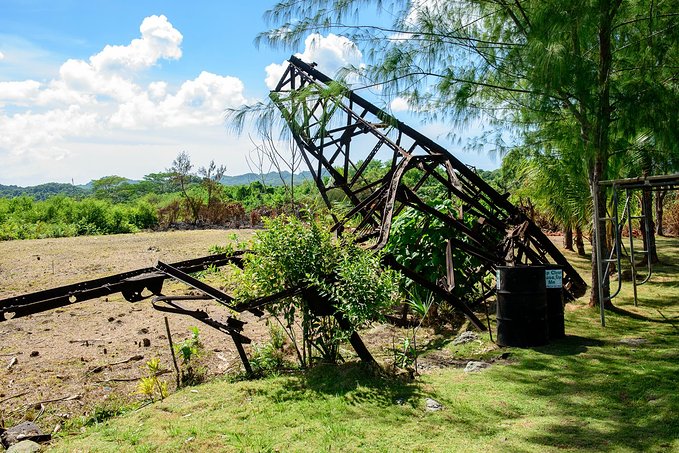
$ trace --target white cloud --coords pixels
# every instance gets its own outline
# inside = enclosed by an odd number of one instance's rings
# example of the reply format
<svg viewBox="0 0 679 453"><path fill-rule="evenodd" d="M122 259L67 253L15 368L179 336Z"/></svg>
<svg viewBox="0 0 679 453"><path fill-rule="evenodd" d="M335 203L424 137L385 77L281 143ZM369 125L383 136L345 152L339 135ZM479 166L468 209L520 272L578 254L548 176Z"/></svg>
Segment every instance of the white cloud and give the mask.
<svg viewBox="0 0 679 453"><path fill-rule="evenodd" d="M309 63L313 62L317 64L319 70L331 76L335 74L340 68L351 65L359 68L362 64L362 53L352 41L345 37L336 35L331 33L324 37L317 33L309 35L305 40L305 48L303 52L295 55L304 61ZM287 62L280 64L273 63L265 68L266 74L265 83L270 89L274 89L287 67Z"/></svg>
<svg viewBox="0 0 679 453"><path fill-rule="evenodd" d="M0 61L2 61L5 57L5 56L1 51L0 53Z"/></svg>
<svg viewBox="0 0 679 453"><path fill-rule="evenodd" d="M408 111L410 108L408 101L405 98L401 97L396 97L391 101L390 106L392 112L399 112Z"/></svg>
<svg viewBox="0 0 679 453"><path fill-rule="evenodd" d="M33 80L28 80L24 81L20 81L0 82L0 107L9 101L13 103L21 103L28 99L33 99L39 94L41 83Z"/></svg>
<svg viewBox="0 0 679 453"><path fill-rule="evenodd" d="M140 37L132 40L128 45L108 45L87 60L69 59L62 64L56 77L48 81L24 80L0 82L0 138L0 158L12 162L63 158L69 156L69 149L76 149L78 141L119 136L124 131L150 131L157 133L173 128L222 125L224 109L245 104L244 85L238 78L203 71L195 78L173 87L166 81L158 80L141 85L139 80L150 67L157 66L161 60L175 60L181 57L182 34L171 25L166 16L145 17L140 27Z"/></svg>
<svg viewBox="0 0 679 453"><path fill-rule="evenodd" d="M98 132L101 129L97 113L85 112L78 106L73 105L65 109L56 109L41 113L34 113L30 112L16 114L9 117L1 117L0 122L0 150L4 149L15 155L21 155L27 153L40 158L62 158L65 152L61 145L55 145L68 136L88 136Z"/></svg>
<svg viewBox="0 0 679 453"><path fill-rule="evenodd" d="M130 70L134 71L155 65L159 59L179 59L182 54L180 46L183 38L182 34L172 26L164 15L158 16L153 15L145 18L140 26L141 38L132 40L128 46L118 46L106 45L102 51L90 58L91 65L99 72Z"/></svg>
<svg viewBox="0 0 679 453"><path fill-rule="evenodd" d="M117 110L110 118L111 124L128 129L142 129L155 126L170 127L177 127L187 125L220 125L223 121L223 112L227 108L240 106L246 102L243 92L245 87L238 78L227 76L222 76L203 71L196 79L185 81L175 94L167 94L167 84L163 82L155 82L149 85L148 91L133 97L128 101L120 104Z"/></svg>

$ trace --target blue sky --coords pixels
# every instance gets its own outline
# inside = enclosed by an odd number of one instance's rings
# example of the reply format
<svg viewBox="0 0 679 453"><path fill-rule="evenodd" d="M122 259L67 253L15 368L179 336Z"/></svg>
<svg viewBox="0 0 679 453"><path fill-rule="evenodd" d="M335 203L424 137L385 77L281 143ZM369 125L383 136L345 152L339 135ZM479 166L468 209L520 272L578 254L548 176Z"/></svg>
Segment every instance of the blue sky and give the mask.
<svg viewBox="0 0 679 453"><path fill-rule="evenodd" d="M273 80L280 74L284 60L292 53L300 53L304 59L319 62L319 68L331 76L343 63L361 64L363 54L343 37L325 35L291 50L256 48L253 43L256 34L268 28L261 16L274 2L181 1L125 1L3 0L0 21L0 184L32 185L52 181L80 184L111 174L133 178L166 169L180 151L187 150L196 166L204 166L212 159L227 166L228 175L249 172L245 157L254 147L248 138L235 136L224 127L223 112L226 107L236 107L265 98ZM419 125L417 118L401 110L397 116L452 149L442 136L450 129L444 124ZM496 168L498 163L484 155L454 152L459 159L481 168Z"/></svg>

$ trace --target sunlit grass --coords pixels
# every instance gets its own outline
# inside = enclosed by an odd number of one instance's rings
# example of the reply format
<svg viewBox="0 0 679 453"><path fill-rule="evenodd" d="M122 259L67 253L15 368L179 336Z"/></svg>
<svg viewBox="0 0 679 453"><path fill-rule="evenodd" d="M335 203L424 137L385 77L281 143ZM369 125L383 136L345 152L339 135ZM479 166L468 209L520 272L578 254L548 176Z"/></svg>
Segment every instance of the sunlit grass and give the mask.
<svg viewBox="0 0 679 453"><path fill-rule="evenodd" d="M378 374L354 363L336 367L320 367L308 372L243 382L217 381L179 392L156 404L87 429L83 434L63 436L53 447L61 451L443 451L679 451L679 240L658 238L661 264L650 282L639 288L639 307L633 305L631 283L625 282L620 296L613 301L619 310L607 313L607 327L601 328L598 311L588 308L586 297L566 307L566 338L543 347L527 349L508 348L511 363L468 374L458 368L442 369L409 382ZM567 256L588 281L589 262L573 254ZM472 346L455 348L449 344L444 346L460 357L474 353ZM433 398L444 406L436 412L425 411L425 398Z"/></svg>

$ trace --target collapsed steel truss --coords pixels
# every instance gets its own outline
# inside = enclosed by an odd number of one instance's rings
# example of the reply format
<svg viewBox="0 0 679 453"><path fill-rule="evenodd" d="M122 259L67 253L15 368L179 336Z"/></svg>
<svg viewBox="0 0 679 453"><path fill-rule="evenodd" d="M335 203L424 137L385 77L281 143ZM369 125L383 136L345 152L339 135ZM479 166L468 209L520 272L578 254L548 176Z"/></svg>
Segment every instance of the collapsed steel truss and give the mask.
<svg viewBox="0 0 679 453"><path fill-rule="evenodd" d="M333 230L339 233L348 228L355 232L359 241L371 243L373 248L382 249L389 243L393 219L407 208L423 215L422 234L426 234L433 221L443 225L446 235L441 247L446 263L444 275L428 275L390 255L385 256L384 262L460 310L482 331L486 328L476 316L464 294L471 286L482 285L482 296L470 302L478 302L492 295L493 291L485 281L498 265L556 263L564 268L564 287L570 296L577 297L585 293L586 284L547 237L519 210L441 146L397 120L366 100L334 83L331 79L295 57L291 57L289 66L271 96L286 120L320 191L335 220ZM212 300L235 312L249 311L260 317L264 307L286 297L297 296L305 300L309 307L318 306L318 292L308 285L282 289L277 293L237 305L231 296L189 275L212 266L221 266L231 263L242 267L243 251L229 255L215 255L168 265L160 262L156 266L0 300L0 322L37 313L119 292L131 303L153 297L153 306L156 310L190 316L232 337L247 372L252 372L243 345L251 342L242 333L245 323L230 315L216 320L203 310L186 308L177 301ZM326 301L325 308L317 308L317 316L334 316L341 329L352 332L349 341L361 359L372 363L374 359L345 316ZM201 292L199 296L166 296L162 294L163 281L169 278L178 280ZM442 195L455 206L456 211L444 210L432 203L426 192ZM388 168L376 173L373 164L386 157ZM333 201L338 199L350 205L344 214ZM461 254L474 259L454 263L454 257ZM465 278L456 286L456 274Z"/></svg>
<svg viewBox="0 0 679 453"><path fill-rule="evenodd" d="M564 268L564 286L571 296L579 297L586 291L586 284L546 235L517 208L444 148L317 70L293 55L286 70L271 96L287 123L322 196L336 222L332 230L340 232L349 225L354 229L360 241L372 242L373 248L380 249L388 243L393 219L404 209L411 208L445 225L450 233L441 247L446 249L447 266L445 275L424 275L392 258L386 262L413 280L433 291L459 309L479 328L484 328L465 301L453 294L455 270L451 251L461 252L476 259L474 267L456 269L465 276L465 282L479 283L500 264L558 264ZM452 215L428 203L424 193L433 189L454 202L459 209L459 215ZM388 169L378 176L370 170L377 158L388 162ZM334 199L350 203L350 210L342 214Z"/></svg>

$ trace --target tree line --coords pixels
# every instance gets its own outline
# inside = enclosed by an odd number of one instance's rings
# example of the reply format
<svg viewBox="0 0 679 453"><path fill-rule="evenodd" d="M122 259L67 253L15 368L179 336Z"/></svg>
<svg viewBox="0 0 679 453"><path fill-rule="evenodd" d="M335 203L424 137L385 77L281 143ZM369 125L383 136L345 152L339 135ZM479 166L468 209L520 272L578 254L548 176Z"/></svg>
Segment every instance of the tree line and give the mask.
<svg viewBox="0 0 679 453"><path fill-rule="evenodd" d="M36 186L33 191L11 186L2 186L11 189L0 196L0 240L25 239L101 234L129 233L147 229L188 228L211 226L242 227L260 225L262 216L294 211L294 206L319 204L312 182L308 180L299 181L294 187L268 184L265 178L241 185L229 186L220 183L226 168L212 161L208 166L195 169L187 152L181 152L169 168L161 172L148 174L139 182L115 175L107 176L93 181L85 187L53 183ZM290 199L291 189L297 198Z"/></svg>

